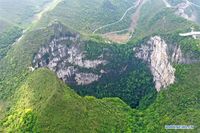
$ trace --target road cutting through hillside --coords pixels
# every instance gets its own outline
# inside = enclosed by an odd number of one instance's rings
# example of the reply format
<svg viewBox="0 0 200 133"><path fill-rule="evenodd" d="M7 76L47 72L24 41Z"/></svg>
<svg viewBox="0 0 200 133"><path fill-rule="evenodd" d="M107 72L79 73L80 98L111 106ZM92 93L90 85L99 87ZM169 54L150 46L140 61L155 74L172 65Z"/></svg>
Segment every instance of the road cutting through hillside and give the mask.
<svg viewBox="0 0 200 133"><path fill-rule="evenodd" d="M138 1L135 5L128 8L120 19L112 23L108 24L105 25L98 28L93 31L93 33L95 33L100 30L107 27L114 25L122 21L129 11L137 7L139 4L141 0L138 0Z"/></svg>
<svg viewBox="0 0 200 133"><path fill-rule="evenodd" d="M102 35L105 38L111 41L119 43L125 43L129 41L132 37L132 35L134 31L138 21L141 8L144 3L144 0L138 0L136 5L135 6L136 10L134 14L132 16L132 21L129 28L128 29L124 29L122 30L109 32ZM124 32L126 31L128 32L124 33L121 32ZM118 34L121 33L123 34Z"/></svg>

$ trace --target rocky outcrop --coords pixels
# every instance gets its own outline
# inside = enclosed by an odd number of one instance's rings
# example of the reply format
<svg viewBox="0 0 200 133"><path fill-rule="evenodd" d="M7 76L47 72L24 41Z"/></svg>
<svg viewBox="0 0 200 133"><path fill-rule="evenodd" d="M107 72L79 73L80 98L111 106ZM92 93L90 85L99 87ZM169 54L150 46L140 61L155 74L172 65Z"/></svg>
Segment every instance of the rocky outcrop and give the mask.
<svg viewBox="0 0 200 133"><path fill-rule="evenodd" d="M148 62L151 72L154 78L155 86L155 87L159 92L161 88L164 88L175 82L175 70L170 62L170 59L168 55L168 49L167 45L164 40L163 40L158 36L154 36L156 37L152 37L147 43L148 44L143 45L139 48L134 49L135 53L136 52L135 56L138 58L142 59L147 62ZM178 54L177 56L179 56Z"/></svg>
<svg viewBox="0 0 200 133"><path fill-rule="evenodd" d="M177 45L173 44L174 45L170 44L172 45L168 45L168 48L170 52L168 52L169 58L170 58L170 62L172 62L174 64L189 64L198 63L200 61L199 56L197 56L199 57L195 56L195 51L192 51L192 49L187 51L187 52L182 50L180 45L176 44Z"/></svg>
<svg viewBox="0 0 200 133"><path fill-rule="evenodd" d="M85 58L85 53L86 53L83 48L84 44L85 43L80 41L80 35L78 34L68 32L67 34L61 34L62 32L62 27L58 27L54 30L59 30L57 34L58 34L58 36L56 35L52 37L51 41L39 49L39 50L35 55L33 59L33 68L36 69L40 67L48 67L48 68L56 73L58 77L67 83L71 83L79 85L87 85L93 82L98 80L101 76L102 72L104 72L104 70L100 69L96 69L101 65L106 65L108 61L104 60L103 61L103 56L99 56L96 60L90 60ZM95 71L95 73L92 72Z"/></svg>
<svg viewBox="0 0 200 133"><path fill-rule="evenodd" d="M78 73L75 75L75 79L78 85L86 85L90 84L95 81L99 81L97 80L101 77L100 76L92 73Z"/></svg>
<svg viewBox="0 0 200 133"><path fill-rule="evenodd" d="M176 5L176 10L177 8L176 14L186 19L189 19L189 17L185 12L185 10L189 7L189 3L187 2L181 2L183 3L178 3L180 4Z"/></svg>
<svg viewBox="0 0 200 133"><path fill-rule="evenodd" d="M136 57L143 60L148 63L149 67L154 78L155 86L158 92L160 89L165 88L171 84L175 83L175 69L172 64L190 64L200 62L199 56L196 52L197 55L195 55L195 51L190 50L188 51L184 51L182 50L180 45L176 44L168 44L159 36L153 36L155 37L151 37L149 41L145 44L143 44L139 47L137 47L133 49Z"/></svg>
<svg viewBox="0 0 200 133"><path fill-rule="evenodd" d="M188 20L190 20L196 22L197 20L195 19L197 19L193 10L193 8L191 8L191 3L187 0L185 1L184 1L180 3L175 6L176 12L175 13L180 16Z"/></svg>
<svg viewBox="0 0 200 133"><path fill-rule="evenodd" d="M173 52L172 53L170 56L171 60L172 63L177 64L188 64L193 63L191 58L187 58L183 53L181 49L181 46L180 45L176 45L171 47Z"/></svg>
<svg viewBox="0 0 200 133"><path fill-rule="evenodd" d="M80 67L89 68L95 68L100 65L103 64L104 64L105 66L106 62L105 60L98 60L100 59L94 60L89 60L85 59L84 61L85 56L83 51L82 53L76 46L72 46L71 48L67 50L69 56L67 60L69 63L80 66Z"/></svg>

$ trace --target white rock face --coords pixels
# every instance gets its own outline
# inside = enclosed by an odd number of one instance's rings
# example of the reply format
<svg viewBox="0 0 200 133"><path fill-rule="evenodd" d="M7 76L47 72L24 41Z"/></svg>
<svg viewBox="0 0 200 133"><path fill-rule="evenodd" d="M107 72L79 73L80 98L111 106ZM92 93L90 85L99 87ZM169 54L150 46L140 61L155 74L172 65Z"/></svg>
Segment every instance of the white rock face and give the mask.
<svg viewBox="0 0 200 133"><path fill-rule="evenodd" d="M158 92L162 89L160 88L164 88L175 82L175 70L172 66L170 62L170 60L167 53L167 45L164 40L163 40L158 36L154 36L156 37L153 37L148 41L146 45L142 45L141 48L135 50L136 52L136 57L137 57L146 61L149 63L149 66L152 74L154 78L155 84L155 88L156 88Z"/></svg>
<svg viewBox="0 0 200 133"><path fill-rule="evenodd" d="M100 76L92 73L77 73L75 77L75 79L78 85L86 85L90 84L95 81L99 81L97 80L101 77Z"/></svg>
<svg viewBox="0 0 200 133"><path fill-rule="evenodd" d="M77 47L73 46L72 48L68 49L69 59L68 57L68 62L72 64L77 65L84 68L95 68L100 65L103 64L101 65L105 65L107 62L104 60L97 60L99 59L95 60L84 60L85 56Z"/></svg>
<svg viewBox="0 0 200 133"><path fill-rule="evenodd" d="M57 72L57 76L65 81L73 75L75 74L76 71L77 73L77 69L73 66L69 66L69 67L61 69L60 68Z"/></svg>
<svg viewBox="0 0 200 133"><path fill-rule="evenodd" d="M38 52L35 56L33 60L33 64L34 68L44 67L48 67L48 68L56 73L58 77L67 83L76 83L79 85L87 85L99 79L103 73L104 70L97 70L97 69L101 64L103 66L107 64L107 60L103 60L103 56L99 56L96 60L92 60L86 59L85 52L81 47L83 44L78 41L79 37L78 33L77 35L73 35L62 37L62 36L56 39L55 38L50 41L49 44L44 46L40 48ZM91 73L90 70L96 70L94 71L99 72L99 75ZM87 70L87 73L82 71L84 70L82 69ZM66 42L70 43L66 45Z"/></svg>
<svg viewBox="0 0 200 133"><path fill-rule="evenodd" d="M171 61L172 63L179 64L191 64L200 62L200 59L199 58L194 56L193 53L189 52L184 52L181 50L181 46L179 45L172 45L172 54L170 55Z"/></svg>
<svg viewBox="0 0 200 133"><path fill-rule="evenodd" d="M179 45L175 47L172 55L172 62L175 63L183 63L184 62L184 58L181 50L180 45Z"/></svg>

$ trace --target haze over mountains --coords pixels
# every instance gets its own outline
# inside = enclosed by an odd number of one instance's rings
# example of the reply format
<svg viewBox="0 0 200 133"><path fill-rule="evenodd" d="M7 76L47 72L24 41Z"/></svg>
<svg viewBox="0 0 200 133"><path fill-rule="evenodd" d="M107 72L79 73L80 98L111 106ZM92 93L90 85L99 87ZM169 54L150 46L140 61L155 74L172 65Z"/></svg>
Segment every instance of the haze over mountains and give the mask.
<svg viewBox="0 0 200 133"><path fill-rule="evenodd" d="M128 133L139 132L137 133L175 132L175 130L169 130L165 129L165 125L185 125L192 126L192 130L180 130L184 132L188 131L196 133L200 131L200 48L200 43L199 36L180 36L180 33L186 33L191 31L191 27L194 31L200 31L200 2L197 0L72 0L24 0L20 1L10 0L0 0L0 132L17 132L66 133Z"/></svg>

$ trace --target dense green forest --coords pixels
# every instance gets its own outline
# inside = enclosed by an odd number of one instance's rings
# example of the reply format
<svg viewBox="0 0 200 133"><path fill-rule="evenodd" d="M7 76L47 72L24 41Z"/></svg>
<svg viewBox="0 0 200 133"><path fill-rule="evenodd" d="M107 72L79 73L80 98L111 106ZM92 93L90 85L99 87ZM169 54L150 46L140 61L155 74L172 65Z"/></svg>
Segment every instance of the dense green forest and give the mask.
<svg viewBox="0 0 200 133"><path fill-rule="evenodd" d="M109 63L104 67L105 71L110 71L110 73L106 74L104 74L100 80L100 81L94 83L90 85L82 86L73 85L72 88L73 88L81 95L93 95L99 98L108 97L118 97L120 98L132 107L138 107L140 103L140 102L145 96L149 97L149 101L153 100L155 97L155 90L153 82L153 78L150 73L150 71L146 66L146 64L134 57L133 50L133 45L128 45L108 44L110 45L104 44L96 43L93 41L88 41L90 42L86 42L85 50L87 51L86 58L89 59L93 59L97 58L103 53L107 53L105 54L104 54L104 58L113 63ZM100 70L103 68L99 68Z"/></svg>
<svg viewBox="0 0 200 133"><path fill-rule="evenodd" d="M190 131L196 133L199 129L199 98L199 64L193 65L178 65L176 75L178 78L178 82L167 89L159 93L155 102L146 109L135 110L129 107L117 98L113 99L108 98L102 99L97 99L93 97L81 97L64 84L51 72L45 69L38 70L29 76L14 96L14 105L10 112L8 117L2 121L3 131L14 131L21 132L25 131L42 132L47 132L51 131L56 132L64 132L68 131L77 132L126 132L128 133L133 131L138 133L145 132L166 132L165 125L168 124L179 124L194 125L195 130ZM61 124L54 126L57 123L69 123L63 125ZM50 116L52 120L48 120ZM43 128L44 125L47 128Z"/></svg>
<svg viewBox="0 0 200 133"><path fill-rule="evenodd" d="M129 107L123 102L118 98L111 99L109 98L101 99L97 99L93 97L81 97L74 92L55 76L56 75L46 69L42 69L34 72L24 81L23 85L18 88L14 96L13 105L7 118L3 120L1 124L3 129L1 130L7 132L11 131L20 132L69 132L97 132L131 132L131 123L132 119L130 115L131 113L131 108Z"/></svg>
<svg viewBox="0 0 200 133"><path fill-rule="evenodd" d="M22 29L21 29L17 27L12 27L14 28L11 28L8 30L2 33L0 33L0 59L4 57L9 49L10 49L10 46L20 37L22 33Z"/></svg>
<svg viewBox="0 0 200 133"><path fill-rule="evenodd" d="M195 130L190 130L190 132L195 133L199 131L200 120L199 116L199 111L200 107L199 103L200 97L199 93L200 93L199 89L200 85L199 82L200 78L199 73L199 66L200 64L196 64L192 65L177 65L176 68L176 75L178 83L175 84L171 86L166 90L162 91L157 97L155 102L147 109L138 113L132 115L138 120L136 124L134 126L134 131L137 132L166 132L165 125L175 124L176 125L193 125ZM172 129L171 132L175 132Z"/></svg>

